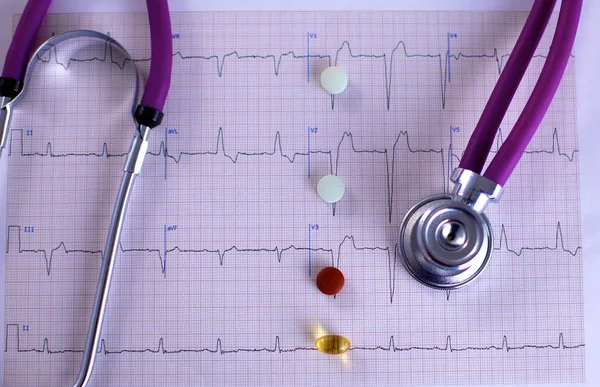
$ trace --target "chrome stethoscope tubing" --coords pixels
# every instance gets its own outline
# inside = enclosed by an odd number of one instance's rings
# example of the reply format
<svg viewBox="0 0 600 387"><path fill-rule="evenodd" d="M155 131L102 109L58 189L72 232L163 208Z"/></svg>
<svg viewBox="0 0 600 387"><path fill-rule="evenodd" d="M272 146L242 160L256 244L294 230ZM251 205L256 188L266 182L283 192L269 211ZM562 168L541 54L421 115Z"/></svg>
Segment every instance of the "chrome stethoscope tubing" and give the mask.
<svg viewBox="0 0 600 387"><path fill-rule="evenodd" d="M147 0L152 49L152 59L145 91L140 103L136 108L139 83L139 75L135 68L136 77L133 110L135 130L125 164L121 183L114 206L106 241L96 293L90 319L87 337L79 373L74 386L86 386L91 377L98 348L119 242L125 219L128 204L136 177L140 173L148 147L148 138L152 128L160 125L163 117L162 112L170 86L172 63L172 43L170 17L167 0ZM118 49L128 61L133 62L124 47L107 35L92 31L72 31L53 37L45 43L30 57L29 53L39 26L52 0L28 1L10 47L0 82L0 155L7 142L12 112L17 103L24 98L33 69L44 53L64 41L83 38L99 39L105 42L111 50Z"/></svg>

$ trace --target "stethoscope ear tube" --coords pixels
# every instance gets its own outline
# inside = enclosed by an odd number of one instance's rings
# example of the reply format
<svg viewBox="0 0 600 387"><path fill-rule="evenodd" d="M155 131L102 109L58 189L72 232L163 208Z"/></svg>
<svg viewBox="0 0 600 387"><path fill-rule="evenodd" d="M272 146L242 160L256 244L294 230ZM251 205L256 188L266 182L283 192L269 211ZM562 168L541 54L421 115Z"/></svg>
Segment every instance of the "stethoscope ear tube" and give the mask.
<svg viewBox="0 0 600 387"><path fill-rule="evenodd" d="M118 42L109 36L92 30L76 30L53 36L38 47L32 55L25 67L24 74L20 81L15 81L11 78L0 78L0 83L16 92L9 97L7 96L0 97L0 156L7 142L13 110L26 97L28 90L28 86L35 67L38 63L51 55L51 51L63 42L81 40L93 40L102 42L105 46L105 51L109 56L117 49L123 56L124 61L133 63L132 59L125 48ZM133 117L138 102L140 82L140 77L136 66L132 65L135 72L134 92L132 100L132 115Z"/></svg>
<svg viewBox="0 0 600 387"><path fill-rule="evenodd" d="M28 1L16 29L7 54L2 74L2 78L8 78L14 81L22 81L25 75L27 64L30 58L30 55L34 45L36 35L39 28L52 1L53 0L39 0L35 1ZM4 97L9 95L1 94Z"/></svg>
<svg viewBox="0 0 600 387"><path fill-rule="evenodd" d="M151 39L151 55L152 57L149 76L146 84L146 88L141 103L145 107L159 111L163 110L170 87L172 72L172 59L173 55L172 42L172 35L169 8L167 0L147 0L147 5ZM144 125L151 122L145 122Z"/></svg>
<svg viewBox="0 0 600 387"><path fill-rule="evenodd" d="M117 41L108 35L92 30L73 30L52 37L39 46L32 55L26 67L22 83L23 85L21 90L9 103L13 108L17 104L27 95L28 86L35 66L41 61L50 55L50 51L55 49L60 44L67 41L73 41L79 39L92 39L103 42L106 46L106 51L108 56L117 49L123 55L124 61L134 63L126 48ZM140 84L140 76L137 68L134 64L133 68L135 72L135 83L134 85L135 91L132 102L132 115L135 111L135 107L138 101Z"/></svg>
<svg viewBox="0 0 600 387"><path fill-rule="evenodd" d="M117 254L117 248L124 223L129 200L137 174L139 174L148 145L149 128L134 122L136 129L134 133L132 144L126 160L122 179L115 203L108 233L93 307L90 315L88 332L79 374L73 386L85 386L91 378L100 338L103 320L108 300L112 275ZM84 45L90 39L102 41L105 45L105 52L112 57L115 51L119 50L124 62L131 62L135 72L134 93L132 104L132 115L138 102L139 74L131 57L123 46L109 36L95 31L80 30L69 32L52 37L38 48L30 60L24 77L22 90L1 110L9 115L4 120L6 129L4 133L8 133L8 127L12 110L26 95L31 76L37 63L42 60L58 45L64 42L82 40Z"/></svg>
<svg viewBox="0 0 600 387"><path fill-rule="evenodd" d="M158 125L163 116L162 111L138 103L138 92L140 84L138 71L131 57L123 46L109 36L95 31L82 30L72 31L52 37L37 49L28 64L19 93L11 99L7 97L2 98L2 113L4 134L8 133L11 113L15 106L25 98L35 65L48 56L55 47L66 41L85 39L101 40L106 46L104 51L111 56L117 49L125 62L131 62L135 73L135 81L133 85L135 90L132 102L132 113L134 120L135 129L133 138L124 167L123 177L114 207L108 234L93 307L91 313L87 338L80 370L75 386L85 386L90 379L100 339L102 324L109 294L111 280L117 253L117 248L124 223L129 200L136 177L141 171L144 158L148 148L148 139L152 127ZM173 60L170 55L167 60ZM169 80L164 84L169 86ZM171 38L169 33L169 42Z"/></svg>

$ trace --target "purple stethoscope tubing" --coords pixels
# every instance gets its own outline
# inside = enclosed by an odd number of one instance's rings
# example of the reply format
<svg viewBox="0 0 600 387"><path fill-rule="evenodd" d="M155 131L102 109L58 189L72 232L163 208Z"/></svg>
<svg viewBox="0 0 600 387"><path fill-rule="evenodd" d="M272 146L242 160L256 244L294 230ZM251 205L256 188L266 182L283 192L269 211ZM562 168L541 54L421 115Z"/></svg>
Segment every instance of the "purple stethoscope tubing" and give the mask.
<svg viewBox="0 0 600 387"><path fill-rule="evenodd" d="M147 0L147 5L150 28L152 57L150 67L150 71L141 103L153 109L161 111L164 107L170 86L172 69L172 41L169 9L167 0ZM23 81L38 30L50 5L53 0L29 0L20 19L8 51L2 74L2 78L10 78L20 82Z"/></svg>
<svg viewBox="0 0 600 387"><path fill-rule="evenodd" d="M172 58L173 54L172 43L172 35L168 2L167 0L147 0L147 5L150 29L151 41L151 59L150 70L145 91L142 98L142 105L148 106L157 110L163 110L170 86L172 69Z"/></svg>
<svg viewBox="0 0 600 387"><path fill-rule="evenodd" d="M541 39L554 9L556 0L536 0L531 10L521 33L493 90L474 130L460 163L460 167L470 170L479 174L482 170L489 152L493 144L497 131Z"/></svg>
<svg viewBox="0 0 600 387"><path fill-rule="evenodd" d="M2 74L3 78L11 78L23 82L25 74L38 30L52 1L53 0L29 0L23 12L8 50Z"/></svg>
<svg viewBox="0 0 600 387"><path fill-rule="evenodd" d="M148 146L149 132L163 121L162 113L170 87L173 55L170 15L167 0L147 0L150 29L152 54L148 79L142 100L133 113L137 125L124 167L122 180L112 214L100 271L97 289L89 323L89 327L79 373L73 386L79 387L87 385L91 378L100 339L103 319L107 304L111 280L117 253L119 240L135 179L140 172ZM126 53L123 47L106 35L91 31L76 31L53 37L32 55L32 50L37 32L52 0L29 0L15 32L0 80L0 118L1 124L0 153L6 141L12 107L25 93L28 64L33 66L34 60L30 60L30 56L36 57L40 51L55 41L63 41L79 35L105 39ZM136 68L136 96L138 85Z"/></svg>
<svg viewBox="0 0 600 387"><path fill-rule="evenodd" d="M563 0L555 32L548 55L539 78L528 101L511 132L489 165L483 176L501 186L505 184L513 171L547 111L561 80L569 59L574 42L582 6L582 0ZM459 168L467 169L479 174L482 170L500 124L505 114L543 33L556 0L536 0L523 30L512 54L494 89L468 144L460 163Z"/></svg>
<svg viewBox="0 0 600 387"><path fill-rule="evenodd" d="M529 98L514 127L483 175L481 173L502 121L542 37L554 9L556 0L536 0L512 52L494 88L471 137L458 167L453 170L450 179L455 184L451 193L428 197L415 204L406 214L401 223L398 238L398 245L401 261L409 274L424 285L437 289L457 289L474 281L488 265L493 248L493 237L491 225L484 211L489 203L496 203L502 197L504 186L530 141L546 112L557 90L571 53L582 7L582 0L563 0L555 32L548 55L539 78Z"/></svg>

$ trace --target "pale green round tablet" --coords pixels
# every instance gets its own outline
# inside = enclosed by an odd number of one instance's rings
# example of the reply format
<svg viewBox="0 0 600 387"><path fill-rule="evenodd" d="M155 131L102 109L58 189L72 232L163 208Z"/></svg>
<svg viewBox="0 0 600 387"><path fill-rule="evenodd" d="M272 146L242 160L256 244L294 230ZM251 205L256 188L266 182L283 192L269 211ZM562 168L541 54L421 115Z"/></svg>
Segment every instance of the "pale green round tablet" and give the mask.
<svg viewBox="0 0 600 387"><path fill-rule="evenodd" d="M321 199L327 203L335 203L339 201L343 196L345 192L345 185L341 179L337 176L333 175L328 175L321 178L317 186L317 192Z"/></svg>
<svg viewBox="0 0 600 387"><path fill-rule="evenodd" d="M348 78L346 72L342 69L336 66L332 66L327 68L322 72L321 77L321 85L328 93L333 94L338 94L344 91L348 84Z"/></svg>

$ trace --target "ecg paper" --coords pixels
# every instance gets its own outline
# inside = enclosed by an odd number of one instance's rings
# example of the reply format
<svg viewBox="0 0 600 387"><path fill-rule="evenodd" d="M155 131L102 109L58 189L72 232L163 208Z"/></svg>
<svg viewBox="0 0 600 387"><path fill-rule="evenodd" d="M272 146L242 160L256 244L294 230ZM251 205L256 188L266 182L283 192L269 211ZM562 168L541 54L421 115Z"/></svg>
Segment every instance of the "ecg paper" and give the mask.
<svg viewBox="0 0 600 387"><path fill-rule="evenodd" d="M214 12L173 14L174 76L162 126L153 130L146 162L135 186L121 242L92 385L162 386L167 385L359 385L480 384L581 382L585 379L578 149L573 58L550 110L506 187L501 202L487 209L495 237L491 264L477 281L462 289L447 292L430 289L413 280L402 266L397 250L398 228L407 209L423 197L450 191L449 174L457 165L470 135L525 20L524 12L360 12ZM79 368L109 220L133 128L130 112L134 72L130 62L120 60L105 43L76 53L72 46L57 47L37 65L27 98L14 114L9 146L6 264L5 386L72 384ZM49 14L39 40L76 27L108 32L128 49L145 78L151 53L146 14ZM546 56L556 21L554 17L500 130L494 151L501 145L533 87ZM317 272L330 264L341 268L347 284L335 298L322 295L314 285ZM339 175L347 185L346 195L336 206L323 203L316 194L316 182L327 173ZM329 65L341 66L350 76L346 92L332 98L319 85L319 74ZM317 352L314 340L322 333L344 334L351 342L351 349L340 357Z"/></svg>

